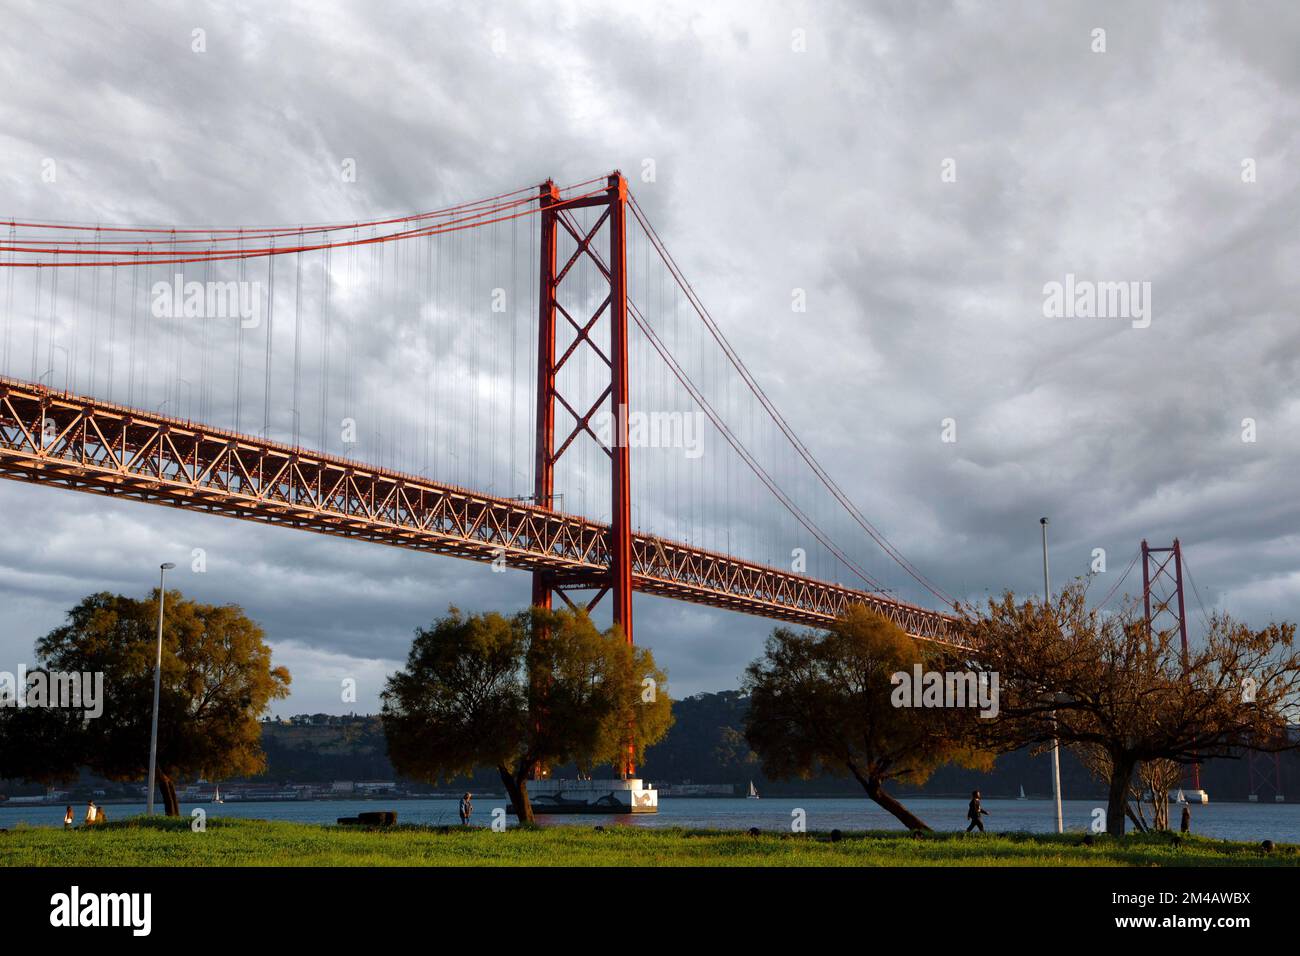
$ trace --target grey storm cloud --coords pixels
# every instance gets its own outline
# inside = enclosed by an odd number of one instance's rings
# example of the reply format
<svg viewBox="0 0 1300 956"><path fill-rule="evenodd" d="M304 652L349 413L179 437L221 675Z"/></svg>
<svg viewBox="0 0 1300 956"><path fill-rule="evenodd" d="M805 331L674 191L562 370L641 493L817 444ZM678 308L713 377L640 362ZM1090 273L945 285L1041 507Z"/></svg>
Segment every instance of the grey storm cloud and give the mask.
<svg viewBox="0 0 1300 956"><path fill-rule="evenodd" d="M0 180L6 216L91 222L248 224L333 221L428 209L553 178L569 183L620 168L710 310L786 418L861 508L932 579L958 598L1039 589L1038 517L1050 514L1055 581L1087 574L1094 548L1106 548L1109 569L1093 586L1108 591L1143 539L1182 538L1203 601L1253 621L1300 618L1300 314L1300 9L1289 3L1035 3L385 4L9 4L0 15ZM144 594L163 559L178 562L172 584L202 600L243 604L297 677L287 710L373 710L384 675L404 657L413 628L448 606L512 609L527 602L527 575L382 547L6 482L0 484L0 659L20 662L77 598L99 588ZM638 597L637 635L668 669L675 694L733 687L771 625L758 619ZM1153 322L1143 330L1117 319L1044 318L1044 286L1065 278L1152 283ZM360 357L379 368L402 358L392 316L377 316L388 330ZM358 678L358 704L340 703L339 680ZM344 185L336 172L345 157L357 161L357 183ZM204 549L208 571L189 572L192 549ZM58 184L41 182L45 158L58 163ZM806 290L807 312L790 312L794 288ZM940 441L943 420L955 421L957 442ZM1245 418L1256 421L1257 441L1241 441ZM655 182L638 180L646 158L655 161ZM1093 30L1105 29L1106 52L1093 52Z"/></svg>

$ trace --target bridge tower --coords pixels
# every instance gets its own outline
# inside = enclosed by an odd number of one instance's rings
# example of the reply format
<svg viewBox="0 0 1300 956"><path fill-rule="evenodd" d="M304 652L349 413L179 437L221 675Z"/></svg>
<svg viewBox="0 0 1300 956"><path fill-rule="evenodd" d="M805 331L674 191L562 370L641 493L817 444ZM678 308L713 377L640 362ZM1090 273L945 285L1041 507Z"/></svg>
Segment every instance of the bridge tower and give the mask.
<svg viewBox="0 0 1300 956"><path fill-rule="evenodd" d="M1143 598L1148 635L1163 634L1176 630L1180 636L1183 667L1187 666L1189 655L1183 585L1181 547L1176 537L1170 547L1151 548L1145 538L1141 543L1143 574ZM1185 796L1191 803L1208 803L1208 795L1201 787L1198 762L1190 766Z"/></svg>
<svg viewBox="0 0 1300 956"><path fill-rule="evenodd" d="M550 179L540 187L541 218L537 422L534 496L539 507L553 510L556 497L554 484L555 464L584 432L595 438L589 423L607 402L612 424L612 447L604 449L610 457L611 512L608 573L594 576L559 575L546 571L534 571L532 604L550 609L555 593L572 608L578 608L565 591L594 589L597 593L584 606L591 610L608 593L612 598L614 623L621 627L629 645L633 642L632 599L632 548L628 430L628 329L626 265L625 259L627 184L621 172L609 175L607 188L598 195L564 201ZM585 412L558 388L558 372L584 342L595 352L609 369L609 385ZM589 257L609 285L609 293L581 323L560 301L560 289L582 256ZM566 211L586 207L604 207L591 229L584 231ZM567 262L557 270L557 242L561 229L569 233L577 245ZM610 324L610 355L605 355L592 339L592 330L604 316ZM577 335L563 354L557 356L558 321L560 316L571 325ZM556 405L561 405L575 421L567 434L557 444ZM594 245L603 229L608 236L608 265L594 254Z"/></svg>
<svg viewBox="0 0 1300 956"><path fill-rule="evenodd" d="M532 605L549 609L556 594L573 610L579 609L568 591L595 591L581 607L591 611L607 594L611 596L613 622L621 628L629 645L633 642L632 596L633 592L628 409L629 395L626 248L627 181L617 171L608 177L606 188L598 194L575 199L563 199L551 179L539 187L540 219L539 325L534 495L537 506L555 511L555 464L584 433L596 440L610 457L611 509L608 571L591 574L558 573L545 570L533 571ZM609 384L590 407L583 410L584 399L565 395L559 385L559 372L581 345L591 348L609 370ZM575 274L574 267L585 255L608 285L608 293L591 314L572 314L562 301L561 289ZM605 446L591 429L591 419L606 407L612 424L610 448ZM561 319L571 325L576 336L562 354L557 354L557 335ZM597 345L591 334L602 318L609 323L609 355ZM572 210L595 207L603 210L589 229L568 213ZM558 238L567 231L576 246L564 264L557 262ZM559 404L573 420L572 426L557 443L556 415ZM621 772L626 781L635 773L631 743ZM607 260L596 253L602 231L607 245Z"/></svg>

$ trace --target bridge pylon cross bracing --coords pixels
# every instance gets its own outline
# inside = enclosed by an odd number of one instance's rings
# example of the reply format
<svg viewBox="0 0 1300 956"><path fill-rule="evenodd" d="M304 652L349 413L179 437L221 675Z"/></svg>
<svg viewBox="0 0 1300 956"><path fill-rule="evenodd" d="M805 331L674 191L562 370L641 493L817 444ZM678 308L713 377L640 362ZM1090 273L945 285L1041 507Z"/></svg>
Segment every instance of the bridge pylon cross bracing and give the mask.
<svg viewBox="0 0 1300 956"><path fill-rule="evenodd" d="M599 571L560 572L543 570L533 572L533 605L550 609L555 593L574 610L579 609L568 592L595 590L584 606L589 611L607 594L612 598L614 623L621 628L628 643L632 644L633 540L631 525L630 447L628 437L628 322L626 257L627 180L618 172L609 176L607 190L592 196L563 201L552 179L540 186L540 223L538 381L535 480L535 504L549 510L556 500L555 465L575 442L589 438L605 451L609 459L611 515L608 548L609 568ZM608 383L586 409L562 392L557 375L579 347L592 349L608 372ZM608 284L608 292L589 315L573 315L560 298L561 285L575 276L574 265L585 256ZM557 234L562 229L570 235L576 245L566 263L557 263ZM611 428L608 447L592 428L592 419L606 407ZM591 228L585 228L568 213L575 208L601 208ZM558 323L561 318L573 328L574 338L562 353L557 350ZM557 441L556 422L557 404L573 419L569 432ZM597 344L593 330L603 321L609 325L609 355ZM594 252L603 232L608 250L607 263Z"/></svg>

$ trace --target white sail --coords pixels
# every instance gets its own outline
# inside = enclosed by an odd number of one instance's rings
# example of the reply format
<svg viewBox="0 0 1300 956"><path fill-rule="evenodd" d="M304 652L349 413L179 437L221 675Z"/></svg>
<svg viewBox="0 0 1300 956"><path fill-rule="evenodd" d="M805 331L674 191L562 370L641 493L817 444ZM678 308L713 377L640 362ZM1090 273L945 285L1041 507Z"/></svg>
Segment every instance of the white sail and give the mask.
<svg viewBox="0 0 1300 956"><path fill-rule="evenodd" d="M1020 785L1020 790L1018 799L1022 800L1026 800L1027 798L1023 785Z"/></svg>
<svg viewBox="0 0 1300 956"><path fill-rule="evenodd" d="M751 778L751 780L749 783L749 788L748 799L758 799L759 795L755 788Z"/></svg>

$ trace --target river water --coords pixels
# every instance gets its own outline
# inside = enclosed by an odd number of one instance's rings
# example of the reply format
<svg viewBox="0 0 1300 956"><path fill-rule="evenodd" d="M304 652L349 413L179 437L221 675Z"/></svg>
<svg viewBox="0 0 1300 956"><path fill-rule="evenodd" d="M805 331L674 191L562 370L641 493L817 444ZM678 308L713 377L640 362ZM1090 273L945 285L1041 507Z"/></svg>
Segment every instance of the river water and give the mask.
<svg viewBox="0 0 1300 956"><path fill-rule="evenodd" d="M788 830L796 810L805 811L808 830L903 830L894 818L864 798L766 798L762 799L663 797L658 814L624 815L538 816L543 825L621 826ZM399 823L456 824L457 800L450 798L386 800L378 799L199 804L182 804L182 814L201 806L210 818L247 818L314 823L334 823L337 819L370 810L396 809ZM1192 807L1192 831L1210 837L1247 841L1269 840L1300 843L1300 804L1211 803ZM1049 800L985 800L985 827L992 832L1054 832L1054 804ZM916 798L905 801L908 808L937 831L965 829L966 800L949 798ZM0 827L61 825L64 806L0 806ZM1098 801L1068 800L1063 805L1066 830L1083 832L1090 827ZM476 796L473 823L486 826L491 820L493 808L507 806L503 797ZM105 813L113 821L144 813L144 804L105 804ZM1171 822L1177 827L1182 807L1171 806ZM74 805L78 826L84 813L84 805Z"/></svg>

